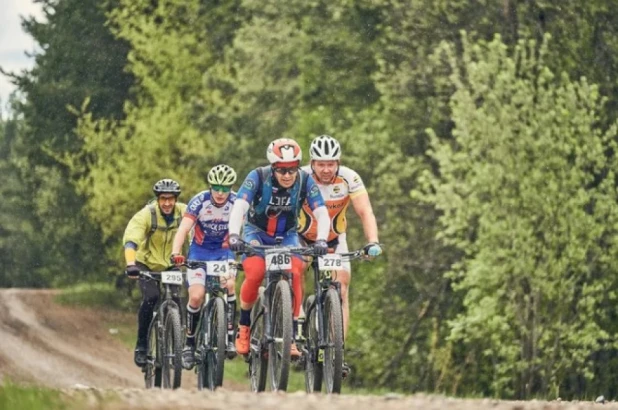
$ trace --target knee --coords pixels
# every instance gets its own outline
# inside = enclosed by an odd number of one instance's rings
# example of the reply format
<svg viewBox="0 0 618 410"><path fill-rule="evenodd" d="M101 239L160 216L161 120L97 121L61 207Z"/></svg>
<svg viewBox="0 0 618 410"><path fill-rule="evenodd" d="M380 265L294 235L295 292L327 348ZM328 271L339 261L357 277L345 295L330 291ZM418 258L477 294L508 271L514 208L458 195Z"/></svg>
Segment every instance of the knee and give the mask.
<svg viewBox="0 0 618 410"><path fill-rule="evenodd" d="M149 287L144 290L143 295L143 302L148 305L152 305L154 306L157 302L159 298L159 291L158 287Z"/></svg>
<svg viewBox="0 0 618 410"><path fill-rule="evenodd" d="M232 295L235 294L235 278L233 277L229 277L231 278L228 278L225 284L226 290L227 288L228 295Z"/></svg>
<svg viewBox="0 0 618 410"><path fill-rule="evenodd" d="M251 304L257 299L258 290L264 276L265 266L264 260L257 256L247 257L243 262L243 267L245 274L245 279L241 288L241 301Z"/></svg>
<svg viewBox="0 0 618 410"><path fill-rule="evenodd" d="M256 256L252 256L247 258L243 261L243 267L245 274L245 282L255 282L259 284L262 280L264 276L265 268L265 264L264 260L260 257Z"/></svg>
<svg viewBox="0 0 618 410"><path fill-rule="evenodd" d="M189 305L194 308L197 308L201 306L204 300L204 292L196 291L194 291L189 293Z"/></svg>
<svg viewBox="0 0 618 410"><path fill-rule="evenodd" d="M340 284L341 294L343 299L347 298L349 285L350 283L350 273L345 271L338 271L336 281Z"/></svg>

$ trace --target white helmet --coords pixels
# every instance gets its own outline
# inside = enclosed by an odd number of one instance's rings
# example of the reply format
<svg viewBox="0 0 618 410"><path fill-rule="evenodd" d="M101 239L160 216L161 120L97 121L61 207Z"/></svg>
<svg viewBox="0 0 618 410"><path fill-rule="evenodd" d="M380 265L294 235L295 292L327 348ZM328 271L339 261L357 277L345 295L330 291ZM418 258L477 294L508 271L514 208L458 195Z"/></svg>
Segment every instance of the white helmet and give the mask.
<svg viewBox="0 0 618 410"><path fill-rule="evenodd" d="M328 135L322 135L317 137L311 142L310 149L310 156L311 160L339 160L341 156L341 149L340 145L338 141L332 137Z"/></svg>
<svg viewBox="0 0 618 410"><path fill-rule="evenodd" d="M286 138L281 138L271 142L267 149L267 158L271 164L274 164L284 162L296 162L300 163L302 159L302 152L300 147L296 141Z"/></svg>

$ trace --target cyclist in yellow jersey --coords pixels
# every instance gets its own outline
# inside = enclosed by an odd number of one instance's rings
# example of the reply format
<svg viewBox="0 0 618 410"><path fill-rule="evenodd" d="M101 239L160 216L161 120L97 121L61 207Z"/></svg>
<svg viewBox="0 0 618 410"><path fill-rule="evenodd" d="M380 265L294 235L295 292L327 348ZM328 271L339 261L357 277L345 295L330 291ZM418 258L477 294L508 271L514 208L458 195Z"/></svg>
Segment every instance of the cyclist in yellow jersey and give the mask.
<svg viewBox="0 0 618 410"><path fill-rule="evenodd" d="M310 165L301 168L313 176L319 188L327 208L332 223L327 241L330 250L337 252L347 252L346 230L347 226L346 212L350 203L361 220L367 243L364 248L366 254L372 258L379 255L383 252L378 239L378 228L367 191L360 176L353 170L340 164L341 150L339 142L331 136L322 135L315 138L310 145ZM341 285L344 333L344 340L347 335L349 320L348 288L351 280L351 268L349 262L343 262L343 269L336 272L336 279ZM299 232L309 245L316 240L317 224L310 208L305 202L302 208L299 219Z"/></svg>
<svg viewBox="0 0 618 410"><path fill-rule="evenodd" d="M180 184L172 179L162 179L153 185L153 191L156 196L156 201L145 206L131 218L125 230L123 240L126 265L126 274L129 278L138 279L140 271L162 271L169 267L173 240L187 205L176 201L181 192ZM137 366L143 367L146 363L148 327L152 318L154 309L160 295L158 282L142 277L139 284L142 295L142 301L138 314L138 332L134 360Z"/></svg>

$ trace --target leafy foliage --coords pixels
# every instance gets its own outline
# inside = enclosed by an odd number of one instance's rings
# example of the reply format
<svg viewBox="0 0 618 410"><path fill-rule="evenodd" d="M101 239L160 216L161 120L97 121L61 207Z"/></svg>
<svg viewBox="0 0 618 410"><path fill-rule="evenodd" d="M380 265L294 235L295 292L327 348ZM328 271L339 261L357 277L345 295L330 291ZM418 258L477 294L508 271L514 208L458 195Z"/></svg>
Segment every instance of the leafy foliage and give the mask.
<svg viewBox="0 0 618 410"><path fill-rule="evenodd" d="M328 133L342 141L344 163L359 172L368 187L386 254L373 263L354 266L351 294L352 319L346 359L355 367L350 385L386 387L399 390L510 397L553 396L584 397L601 385L607 397L616 392L615 326L615 157L617 9L604 0L549 2L442 0L279 1L127 0L42 0L48 21L25 20L24 27L42 47L33 70L13 76L22 96L14 116L1 122L0 168L5 176L0 193L11 200L0 204L0 259L8 268L0 284L46 286L100 277L121 267L120 237L129 217L149 199L153 182L167 176L181 181L184 200L204 188L206 171L218 162L233 165L241 176L263 162L267 142L282 136L296 138L305 148L313 136ZM350 247L363 246L360 223L350 214Z"/></svg>

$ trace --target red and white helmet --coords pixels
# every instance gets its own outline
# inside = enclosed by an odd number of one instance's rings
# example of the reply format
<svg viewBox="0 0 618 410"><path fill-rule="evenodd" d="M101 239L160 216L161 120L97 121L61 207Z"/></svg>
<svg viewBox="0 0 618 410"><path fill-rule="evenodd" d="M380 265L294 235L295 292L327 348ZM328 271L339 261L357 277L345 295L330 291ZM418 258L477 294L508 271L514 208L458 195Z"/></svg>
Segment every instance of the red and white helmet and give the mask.
<svg viewBox="0 0 618 410"><path fill-rule="evenodd" d="M277 164L285 163L291 166L298 165L302 159L302 152L298 143L292 139L286 138L280 138L271 142L266 150L267 158L272 165Z"/></svg>

